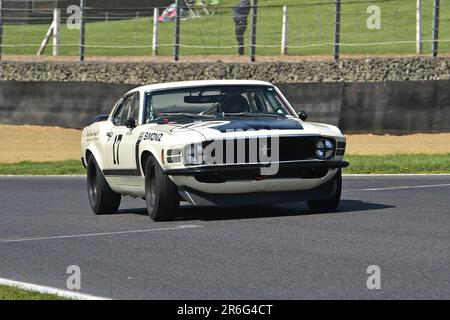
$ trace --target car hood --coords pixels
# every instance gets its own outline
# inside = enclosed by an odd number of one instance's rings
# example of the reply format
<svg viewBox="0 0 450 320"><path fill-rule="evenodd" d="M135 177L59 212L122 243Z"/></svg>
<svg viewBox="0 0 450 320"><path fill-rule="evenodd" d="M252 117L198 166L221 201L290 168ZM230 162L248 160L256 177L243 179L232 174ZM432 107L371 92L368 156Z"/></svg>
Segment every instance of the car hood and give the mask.
<svg viewBox="0 0 450 320"><path fill-rule="evenodd" d="M295 118L274 118L270 117L252 118L246 117L244 118L232 118L208 120L203 119L195 121L191 119L188 121L175 121L162 125L158 125L155 129L161 132L166 132L172 135L198 133L208 140L217 139L221 139L225 137L231 137L244 136L248 137L262 135L270 136L275 135L279 136L282 135L340 135L340 131L336 127L328 125L316 123L303 122Z"/></svg>

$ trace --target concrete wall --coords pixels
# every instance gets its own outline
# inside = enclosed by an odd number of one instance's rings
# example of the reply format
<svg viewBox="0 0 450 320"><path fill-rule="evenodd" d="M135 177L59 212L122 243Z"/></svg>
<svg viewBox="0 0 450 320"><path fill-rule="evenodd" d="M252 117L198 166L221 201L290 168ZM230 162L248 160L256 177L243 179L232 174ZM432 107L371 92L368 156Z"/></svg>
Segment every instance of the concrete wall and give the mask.
<svg viewBox="0 0 450 320"><path fill-rule="evenodd" d="M95 115L107 112L108 113L117 100L126 92L135 86L129 85L120 85L100 83L80 82L3 82L0 82L0 123L5 124L28 124L58 126L73 128L80 128L86 125Z"/></svg>
<svg viewBox="0 0 450 320"><path fill-rule="evenodd" d="M420 132L450 132L450 81L440 81L394 82L366 83L350 83L345 85L340 121L341 126L355 132L392 132L397 133Z"/></svg>
<svg viewBox="0 0 450 320"><path fill-rule="evenodd" d="M450 80L438 81L415 81L364 83L315 83L279 84L278 86L285 94L297 111L306 111L311 121L323 122L337 125L346 132L393 133L403 134L419 132L450 132ZM111 84L95 82L28 82L0 81L0 124L26 124L47 125L78 128L85 126L95 115L108 113L119 97L135 86L127 84Z"/></svg>
<svg viewBox="0 0 450 320"><path fill-rule="evenodd" d="M327 123L337 125L339 125L341 111L343 99L344 83L340 82L341 83L315 83L293 84L279 84L278 86L291 104L297 111L305 111L308 115L308 120Z"/></svg>

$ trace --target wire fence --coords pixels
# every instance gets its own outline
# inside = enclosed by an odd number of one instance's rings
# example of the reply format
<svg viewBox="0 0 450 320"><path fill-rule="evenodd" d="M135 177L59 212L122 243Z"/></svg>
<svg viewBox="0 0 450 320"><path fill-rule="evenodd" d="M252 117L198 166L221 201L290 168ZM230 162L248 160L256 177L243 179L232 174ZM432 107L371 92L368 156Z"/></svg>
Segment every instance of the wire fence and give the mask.
<svg viewBox="0 0 450 320"><path fill-rule="evenodd" d="M0 0L0 55L50 55L79 56L81 61L87 56L173 56L176 61L180 56L199 55L231 55L242 54L249 55L252 61L259 55L309 55L334 56L337 60L341 54L350 55L434 54L450 52L450 1L426 0L309 0L290 2L255 0L242 3L240 11L236 9L239 0L178 0L173 5L171 0L140 1L96 0Z"/></svg>

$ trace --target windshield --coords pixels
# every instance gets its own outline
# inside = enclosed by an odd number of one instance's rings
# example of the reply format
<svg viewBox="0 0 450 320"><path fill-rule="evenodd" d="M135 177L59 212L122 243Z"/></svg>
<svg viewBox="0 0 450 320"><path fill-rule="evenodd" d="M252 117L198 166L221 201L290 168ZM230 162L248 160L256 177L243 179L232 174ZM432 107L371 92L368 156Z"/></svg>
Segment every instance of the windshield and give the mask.
<svg viewBox="0 0 450 320"><path fill-rule="evenodd" d="M209 86L207 87L201 87L177 89L165 90L146 93L145 112L146 123L165 116L214 117L233 116L284 116L290 114L287 108L273 87L265 86Z"/></svg>

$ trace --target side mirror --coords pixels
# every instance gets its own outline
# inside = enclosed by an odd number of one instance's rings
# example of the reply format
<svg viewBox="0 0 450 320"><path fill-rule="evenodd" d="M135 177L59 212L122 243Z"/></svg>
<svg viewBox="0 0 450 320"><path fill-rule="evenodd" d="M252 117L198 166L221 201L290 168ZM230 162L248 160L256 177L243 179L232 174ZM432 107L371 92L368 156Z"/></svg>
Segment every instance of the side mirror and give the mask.
<svg viewBox="0 0 450 320"><path fill-rule="evenodd" d="M125 123L125 126L130 129L132 129L136 127L137 125L136 120L133 118L128 118Z"/></svg>
<svg viewBox="0 0 450 320"><path fill-rule="evenodd" d="M306 112L302 111L298 112L298 114L299 118L303 121L306 121L307 117L307 116Z"/></svg>

